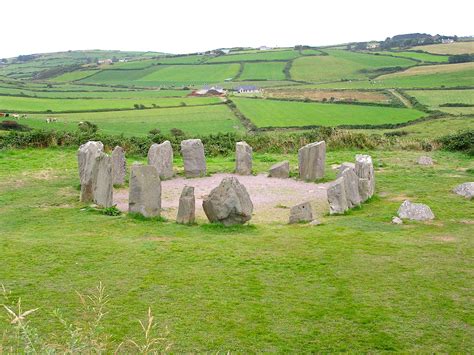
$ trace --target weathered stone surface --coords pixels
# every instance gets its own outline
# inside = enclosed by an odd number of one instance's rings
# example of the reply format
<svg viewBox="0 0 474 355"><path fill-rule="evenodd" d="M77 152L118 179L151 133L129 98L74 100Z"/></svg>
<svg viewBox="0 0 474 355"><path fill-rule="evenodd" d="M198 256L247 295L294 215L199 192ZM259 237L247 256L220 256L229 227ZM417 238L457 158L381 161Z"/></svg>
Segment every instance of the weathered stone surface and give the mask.
<svg viewBox="0 0 474 355"><path fill-rule="evenodd" d="M185 186L183 189L180 197L178 211L176 221L177 223L186 224L193 224L195 221L195 202L194 187L189 186Z"/></svg>
<svg viewBox="0 0 474 355"><path fill-rule="evenodd" d="M304 222L309 222L313 220L312 208L310 203L309 202L305 202L294 206L290 209L289 224Z"/></svg>
<svg viewBox="0 0 474 355"><path fill-rule="evenodd" d="M173 151L171 143L169 141L165 141L160 144L152 144L148 152L148 165L154 166L158 171L161 180L169 179L173 177Z"/></svg>
<svg viewBox="0 0 474 355"><path fill-rule="evenodd" d="M420 156L417 161L417 164L422 165L428 166L432 166L433 165L433 161L431 157L427 156Z"/></svg>
<svg viewBox="0 0 474 355"><path fill-rule="evenodd" d="M373 165L371 156L358 154L357 156L356 154L355 172L359 179L359 193L361 198L361 202L364 202L371 197L372 197L375 191L375 177Z"/></svg>
<svg viewBox="0 0 474 355"><path fill-rule="evenodd" d="M337 178L343 177L345 196L346 194L347 204L348 208L352 208L361 205L361 197L359 191L359 179L355 172L355 170L350 167L347 167L338 173Z"/></svg>
<svg viewBox="0 0 474 355"><path fill-rule="evenodd" d="M236 142L236 166L235 173L242 175L250 175L252 172L252 147L245 142Z"/></svg>
<svg viewBox="0 0 474 355"><path fill-rule="evenodd" d="M326 145L324 141L319 142L311 143L299 149L298 153L299 167L299 174L301 179L313 181L324 177L325 163L326 149Z"/></svg>
<svg viewBox="0 0 474 355"><path fill-rule="evenodd" d="M202 176L206 175L206 163L204 151L204 147L200 139L189 139L181 142L181 151L183 158L184 164L184 168L185 176L190 178Z"/></svg>
<svg viewBox="0 0 474 355"><path fill-rule="evenodd" d="M347 196L346 196L344 179L345 178L341 177L337 179L328 187L327 192L328 201L330 209L330 214L341 214L349 209L347 202Z"/></svg>
<svg viewBox="0 0 474 355"><path fill-rule="evenodd" d="M322 222L318 220L315 219L309 223L311 226L318 226L322 224Z"/></svg>
<svg viewBox="0 0 474 355"><path fill-rule="evenodd" d="M210 222L220 222L227 226L237 224L243 224L251 219L253 210L253 204L245 187L234 177L231 177L223 179L219 186L213 189L208 196L203 199L203 209Z"/></svg>
<svg viewBox="0 0 474 355"><path fill-rule="evenodd" d="M157 169L153 166L149 166L134 164L131 168L131 172L129 184L129 213L139 213L146 217L155 217L160 215L161 209L161 181Z"/></svg>
<svg viewBox="0 0 474 355"><path fill-rule="evenodd" d="M398 211L398 216L403 219L417 220L420 221L431 220L435 217L429 206L419 203L412 203L408 200L405 200L400 207Z"/></svg>
<svg viewBox="0 0 474 355"><path fill-rule="evenodd" d="M391 221L392 224L396 224L398 225L403 224L403 220L400 218L396 216L395 215L392 219L392 223Z"/></svg>
<svg viewBox="0 0 474 355"><path fill-rule="evenodd" d="M125 183L126 169L126 162L124 149L117 145L112 152L112 162L113 184L116 185L122 185Z"/></svg>
<svg viewBox="0 0 474 355"><path fill-rule="evenodd" d="M93 201L93 170L96 163L96 159L100 154L103 150L103 146L102 142L94 141L90 141L80 146L77 153L79 174L81 187L80 200L82 202L89 202Z"/></svg>
<svg viewBox="0 0 474 355"><path fill-rule="evenodd" d="M454 188L453 192L466 198L471 199L474 197L474 182L468 182L461 184Z"/></svg>
<svg viewBox="0 0 474 355"><path fill-rule="evenodd" d="M346 169L351 169L355 170L355 163L347 162L343 162L338 168L339 173L343 172Z"/></svg>
<svg viewBox="0 0 474 355"><path fill-rule="evenodd" d="M113 206L113 187L112 164L112 158L108 155L102 152L98 155L100 156L96 157L96 162L93 168L92 186L93 190L93 201L98 205L104 207L109 207Z"/></svg>
<svg viewBox="0 0 474 355"><path fill-rule="evenodd" d="M289 173L290 169L289 165L289 161L285 161L273 164L269 170L269 177L280 178L289 178Z"/></svg>

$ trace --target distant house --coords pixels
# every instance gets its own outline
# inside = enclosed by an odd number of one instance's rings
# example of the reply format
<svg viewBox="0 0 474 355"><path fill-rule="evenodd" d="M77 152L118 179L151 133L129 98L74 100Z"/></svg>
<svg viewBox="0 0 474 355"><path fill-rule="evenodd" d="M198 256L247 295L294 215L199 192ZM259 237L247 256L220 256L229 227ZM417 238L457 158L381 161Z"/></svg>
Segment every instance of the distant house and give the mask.
<svg viewBox="0 0 474 355"><path fill-rule="evenodd" d="M221 49L221 51L225 54L229 54L231 50L229 49Z"/></svg>
<svg viewBox="0 0 474 355"><path fill-rule="evenodd" d="M190 95L191 96L225 96L226 92L222 87L216 86L206 86L201 89L193 91Z"/></svg>
<svg viewBox="0 0 474 355"><path fill-rule="evenodd" d="M368 42L367 45L367 49L376 49L380 47L380 43L379 42L375 42L375 41L373 42Z"/></svg>
<svg viewBox="0 0 474 355"><path fill-rule="evenodd" d="M257 49L262 50L270 50L274 48L266 46L265 46L261 46Z"/></svg>
<svg viewBox="0 0 474 355"><path fill-rule="evenodd" d="M447 44L454 43L454 40L450 38L448 39L442 39L441 41L443 44Z"/></svg>
<svg viewBox="0 0 474 355"><path fill-rule="evenodd" d="M239 86L234 88L234 92L241 93L258 93L261 91L258 87L248 85L250 86Z"/></svg>
<svg viewBox="0 0 474 355"><path fill-rule="evenodd" d="M112 64L113 62L113 60L111 59L106 59L102 60L98 60L97 63L100 64Z"/></svg>

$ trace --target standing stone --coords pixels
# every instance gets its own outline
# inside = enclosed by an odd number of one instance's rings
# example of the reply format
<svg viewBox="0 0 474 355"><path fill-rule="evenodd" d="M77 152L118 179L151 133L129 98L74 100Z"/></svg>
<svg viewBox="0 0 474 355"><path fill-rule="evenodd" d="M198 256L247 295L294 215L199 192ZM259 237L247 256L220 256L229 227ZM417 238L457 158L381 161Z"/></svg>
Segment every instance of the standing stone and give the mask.
<svg viewBox="0 0 474 355"><path fill-rule="evenodd" d="M403 219L407 219L420 221L431 220L435 217L430 207L424 204L418 203L412 203L408 200L405 200L400 207L398 211L398 216Z"/></svg>
<svg viewBox="0 0 474 355"><path fill-rule="evenodd" d="M96 162L93 168L93 199L94 203L100 206L105 207L109 207L113 206L113 187L112 164L112 158L108 155L100 151L100 155L96 158Z"/></svg>
<svg viewBox="0 0 474 355"><path fill-rule="evenodd" d="M148 165L154 166L158 171L161 180L169 179L173 177L173 151L171 143L169 141L165 141L160 144L152 144L148 152Z"/></svg>
<svg viewBox="0 0 474 355"><path fill-rule="evenodd" d="M193 224L195 221L195 202L194 187L189 186L185 186L182 191L179 202L178 212L176 222L182 224Z"/></svg>
<svg viewBox="0 0 474 355"><path fill-rule="evenodd" d="M160 215L161 205L161 181L157 169L153 166L149 166L134 164L131 168L131 172L129 184L129 213L139 213L146 217L155 217Z"/></svg>
<svg viewBox="0 0 474 355"><path fill-rule="evenodd" d="M222 180L219 186L213 189L208 196L203 199L203 208L206 215L210 222L220 222L227 226L237 224L243 224L251 219L253 210L253 204L245 187L234 177L229 177Z"/></svg>
<svg viewBox="0 0 474 355"><path fill-rule="evenodd" d="M185 176L189 178L195 177L206 176L206 164L204 151L204 147L200 139L189 139L181 142L181 151L183 158L184 164L184 168Z"/></svg>
<svg viewBox="0 0 474 355"><path fill-rule="evenodd" d="M341 214L348 210L347 200L344 183L344 178L340 177L333 182L327 189L327 194L330 210L330 214Z"/></svg>
<svg viewBox="0 0 474 355"><path fill-rule="evenodd" d="M344 162L337 168L339 172L340 173L341 173L346 169L351 169L355 170L355 163L348 162Z"/></svg>
<svg viewBox="0 0 474 355"><path fill-rule="evenodd" d="M324 177L325 164L326 146L324 140L319 142L311 143L299 149L298 153L299 165L299 174L301 179L313 181Z"/></svg>
<svg viewBox="0 0 474 355"><path fill-rule="evenodd" d="M309 202L305 202L294 206L290 209L289 223L291 224L303 222L311 222L313 219L313 217L311 205Z"/></svg>
<svg viewBox="0 0 474 355"><path fill-rule="evenodd" d="M78 165L81 188L80 199L81 202L89 202L93 201L93 174L94 166L96 163L96 159L104 149L102 142L94 141L89 141L79 147L77 155L78 161Z"/></svg>
<svg viewBox="0 0 474 355"><path fill-rule="evenodd" d="M361 197L359 191L359 179L353 168L347 167L339 173L336 177L343 177L345 194L346 194L348 208L352 208L361 205Z"/></svg>
<svg viewBox="0 0 474 355"><path fill-rule="evenodd" d="M126 162L124 149L117 145L112 152L112 159L113 185L122 185L125 183L126 169Z"/></svg>
<svg viewBox="0 0 474 355"><path fill-rule="evenodd" d="M427 156L420 156L417 161L417 164L427 166L431 166L433 165L433 161L431 157Z"/></svg>
<svg viewBox="0 0 474 355"><path fill-rule="evenodd" d="M236 166L235 173L242 175L250 175L252 171L252 147L245 142L236 142Z"/></svg>
<svg viewBox="0 0 474 355"><path fill-rule="evenodd" d="M375 191L375 178L373 164L371 156L358 154L357 156L356 154L355 172L359 179L359 193L361 198L361 202L364 202L371 197L372 197Z"/></svg>
<svg viewBox="0 0 474 355"><path fill-rule="evenodd" d="M269 177L282 178L289 178L289 173L290 169L289 165L289 161L282 161L284 162L277 163L272 166L271 167L269 171Z"/></svg>
<svg viewBox="0 0 474 355"><path fill-rule="evenodd" d="M468 182L461 184L454 188L453 192L459 195L463 196L468 199L472 199L474 196L474 182Z"/></svg>

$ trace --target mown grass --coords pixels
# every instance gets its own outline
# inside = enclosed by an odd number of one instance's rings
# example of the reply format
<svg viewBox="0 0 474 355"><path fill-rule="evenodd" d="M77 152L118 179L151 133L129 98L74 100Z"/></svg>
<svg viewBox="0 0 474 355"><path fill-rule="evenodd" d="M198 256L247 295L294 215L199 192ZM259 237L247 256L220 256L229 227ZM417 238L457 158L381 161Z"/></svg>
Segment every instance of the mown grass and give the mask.
<svg viewBox="0 0 474 355"><path fill-rule="evenodd" d="M266 63L245 63L243 71L238 80L285 80L285 76L284 69L286 64L283 62L270 62Z"/></svg>
<svg viewBox="0 0 474 355"><path fill-rule="evenodd" d="M243 130L242 124L225 105L213 105L211 106L183 107L139 110L100 112L88 112L69 114L57 114L53 116L58 118L58 122L47 124L46 119L47 115L41 114L29 115L28 119L21 122L32 128L72 131L76 130L80 121L89 121L98 125L101 132L112 134L130 136L145 136L150 130L158 128L164 133L168 133L173 128L178 128L189 134L205 134L221 132L233 132Z"/></svg>
<svg viewBox="0 0 474 355"><path fill-rule="evenodd" d="M351 125L374 125L403 123L423 117L425 113L411 109L340 104L309 103L256 99L237 98L233 99L239 110L258 127L286 127L309 126L328 126Z"/></svg>
<svg viewBox="0 0 474 355"><path fill-rule="evenodd" d="M437 44L420 46L411 48L414 50L419 50L431 53L438 54L448 54L452 55L470 53L474 53L474 42L458 42L446 44Z"/></svg>
<svg viewBox="0 0 474 355"><path fill-rule="evenodd" d="M50 79L50 81L55 82L67 82L76 81L95 74L99 71L96 70L77 70L79 71L68 72Z"/></svg>
<svg viewBox="0 0 474 355"><path fill-rule="evenodd" d="M439 106L447 103L456 104L465 104L474 105L474 90L414 90L405 92L410 95L416 98L421 103L433 109L451 113L459 108L466 113L474 113L474 107L441 107Z"/></svg>
<svg viewBox="0 0 474 355"><path fill-rule="evenodd" d="M376 166L377 198L350 214L338 217L318 216L324 223L316 228L303 225L263 224L228 229L213 225L181 226L170 222L139 221L126 217L112 217L81 211L76 187L78 183L75 150L48 150L0 151L0 245L2 256L0 279L15 297L21 297L24 309L41 308L29 318L39 331L60 333L64 329L50 314L55 308L61 309L69 322L81 315L75 312L79 303L74 290L86 292L102 281L108 290L110 311L104 318L102 332L111 335L110 342L141 335L136 323L150 305L159 324L168 326L172 352L363 352L397 351L402 352L470 352L474 346L472 301L473 249L472 229L474 204L450 192L453 186L473 178L465 169L474 168L473 161L464 155L439 152L430 153L438 163L434 168L423 168L414 163L419 153L403 151L371 151ZM404 198L429 204L436 215L435 221L428 223L407 223L399 227L389 222ZM329 151L327 165L353 160L355 151ZM208 161L211 171L233 168L233 164L229 157ZM257 171L264 171L271 163L257 163ZM277 161L295 156L271 156ZM10 325L0 321L0 333Z"/></svg>
<svg viewBox="0 0 474 355"><path fill-rule="evenodd" d="M400 57L405 57L410 59L414 59L429 63L447 63L449 59L449 56L439 55L435 55L427 53L423 53L411 51L383 51L381 52L373 52L385 55L390 55Z"/></svg>
<svg viewBox="0 0 474 355"><path fill-rule="evenodd" d="M299 52L294 50L271 50L267 51L261 51L250 53L245 53L239 54L238 52L235 54L222 55L211 59L207 62L212 63L233 62L250 61L261 60L265 61L280 60L289 60L300 56Z"/></svg>

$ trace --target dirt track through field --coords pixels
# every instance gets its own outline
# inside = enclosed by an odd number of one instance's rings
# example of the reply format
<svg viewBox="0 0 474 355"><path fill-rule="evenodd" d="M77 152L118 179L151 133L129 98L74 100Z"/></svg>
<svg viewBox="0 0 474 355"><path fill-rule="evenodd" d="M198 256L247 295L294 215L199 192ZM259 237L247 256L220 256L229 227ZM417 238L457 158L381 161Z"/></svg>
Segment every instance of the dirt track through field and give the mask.
<svg viewBox="0 0 474 355"><path fill-rule="evenodd" d="M229 174L216 174L209 177L187 179L180 177L162 182L162 215L171 221L175 220L181 192L184 186L187 185L195 187L196 205L196 217L199 222L207 221L206 217L202 208L202 201L204 196L210 193L212 189L218 186L222 179L226 177L235 176L247 189L254 205L254 215L251 222L259 222L270 223L274 222L287 223L289 214L289 207L305 201L310 201L313 207L313 212L315 219L321 216L328 210L326 189L328 184L318 184L299 181L292 179L285 179L269 178L263 174L255 176L240 176ZM114 202L121 211L128 211L128 189L119 189L114 191Z"/></svg>

